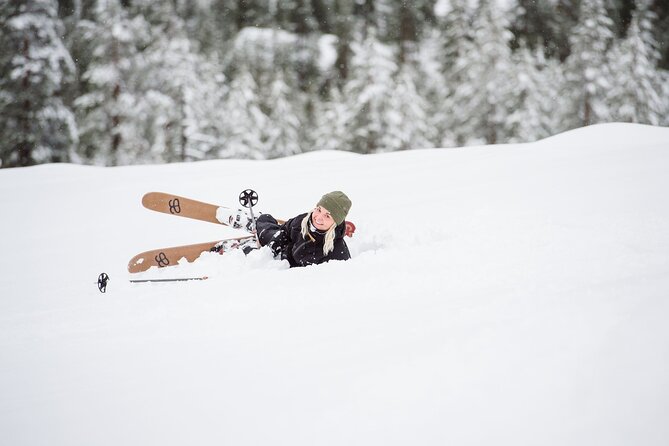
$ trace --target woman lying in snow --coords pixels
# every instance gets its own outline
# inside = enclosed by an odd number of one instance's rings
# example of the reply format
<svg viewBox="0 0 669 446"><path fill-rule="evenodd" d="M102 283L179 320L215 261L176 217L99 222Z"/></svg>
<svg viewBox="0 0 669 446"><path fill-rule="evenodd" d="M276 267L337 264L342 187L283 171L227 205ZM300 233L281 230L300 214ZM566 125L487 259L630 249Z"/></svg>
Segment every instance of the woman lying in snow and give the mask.
<svg viewBox="0 0 669 446"><path fill-rule="evenodd" d="M288 260L291 267L305 266L315 264L319 264L332 260L350 260L350 254L344 238L346 226L345 219L351 207L351 201L342 191L335 191L324 195L313 210L290 219L280 226L275 218L268 214L261 215L256 222L256 228L260 245L269 247L278 259Z"/></svg>

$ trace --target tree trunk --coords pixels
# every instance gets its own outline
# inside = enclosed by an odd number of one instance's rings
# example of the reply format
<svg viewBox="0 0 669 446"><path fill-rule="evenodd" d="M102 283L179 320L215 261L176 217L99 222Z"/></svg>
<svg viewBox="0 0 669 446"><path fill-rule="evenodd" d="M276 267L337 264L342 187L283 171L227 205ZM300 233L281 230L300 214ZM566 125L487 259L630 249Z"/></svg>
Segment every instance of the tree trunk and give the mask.
<svg viewBox="0 0 669 446"><path fill-rule="evenodd" d="M21 121L22 134L21 137L22 141L17 146L18 157L17 164L19 166L28 166L33 164L32 155L34 144L30 137L31 133L32 104L30 100L26 98L23 102L23 109L20 117ZM22 87L24 92L30 90L30 71L27 71L22 80ZM23 56L29 61L29 55L30 43L27 37L23 40Z"/></svg>

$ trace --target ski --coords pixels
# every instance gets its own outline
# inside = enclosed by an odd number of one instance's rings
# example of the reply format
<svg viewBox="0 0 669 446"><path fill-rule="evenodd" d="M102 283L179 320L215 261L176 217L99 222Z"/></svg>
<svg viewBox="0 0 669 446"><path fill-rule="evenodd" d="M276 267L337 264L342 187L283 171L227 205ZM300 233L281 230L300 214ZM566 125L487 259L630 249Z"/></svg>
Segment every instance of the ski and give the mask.
<svg viewBox="0 0 669 446"><path fill-rule="evenodd" d="M136 255L128 262L128 271L131 273L143 272L154 266L161 268L178 264L179 260L184 259L190 263L196 260L203 252L217 252L221 254L232 249L251 247L256 247L255 237L252 235L244 237L194 244L149 250Z"/></svg>
<svg viewBox="0 0 669 446"><path fill-rule="evenodd" d="M244 210L229 208L195 200L186 197L160 192L149 192L144 195L142 199L142 203L145 208L158 212L227 226L252 232L253 228L252 226L253 220Z"/></svg>
<svg viewBox="0 0 669 446"><path fill-rule="evenodd" d="M198 281L206 280L209 278L206 276L199 277L173 278L140 279L130 279L129 282L132 283L150 283L157 282L155 283L175 282ZM97 283L99 291L102 293L106 293L108 282L112 279L104 272L99 275Z"/></svg>
<svg viewBox="0 0 669 446"><path fill-rule="evenodd" d="M244 210L225 207L212 204L177 195L160 192L147 192L142 199L142 205L147 209L165 214L183 217L227 226L252 232L253 228L253 218ZM352 222L346 221L346 235L352 237L355 231L355 226ZM283 224L284 220L278 220L279 224Z"/></svg>

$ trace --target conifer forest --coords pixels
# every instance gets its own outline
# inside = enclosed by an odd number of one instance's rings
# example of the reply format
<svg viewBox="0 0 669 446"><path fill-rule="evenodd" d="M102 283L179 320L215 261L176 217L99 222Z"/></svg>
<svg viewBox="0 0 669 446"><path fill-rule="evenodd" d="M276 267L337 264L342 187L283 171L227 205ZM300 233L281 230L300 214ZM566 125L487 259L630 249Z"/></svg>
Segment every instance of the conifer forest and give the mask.
<svg viewBox="0 0 669 446"><path fill-rule="evenodd" d="M659 126L669 126L669 0L27 0L0 0L0 164L2 168L57 162L110 166L233 158L270 159L322 149L374 153L412 149L535 141L570 129L603 122L633 122Z"/></svg>

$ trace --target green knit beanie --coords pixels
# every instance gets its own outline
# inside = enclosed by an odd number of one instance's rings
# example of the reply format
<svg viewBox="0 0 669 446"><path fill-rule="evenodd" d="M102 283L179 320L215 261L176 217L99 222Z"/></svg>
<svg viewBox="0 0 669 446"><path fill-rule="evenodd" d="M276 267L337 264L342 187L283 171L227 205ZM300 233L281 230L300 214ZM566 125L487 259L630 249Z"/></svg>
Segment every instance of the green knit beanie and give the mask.
<svg viewBox="0 0 669 446"><path fill-rule="evenodd" d="M352 205L351 201L342 191L334 191L324 195L320 200L317 205L322 207L328 210L333 218L336 224L339 225L344 221Z"/></svg>

